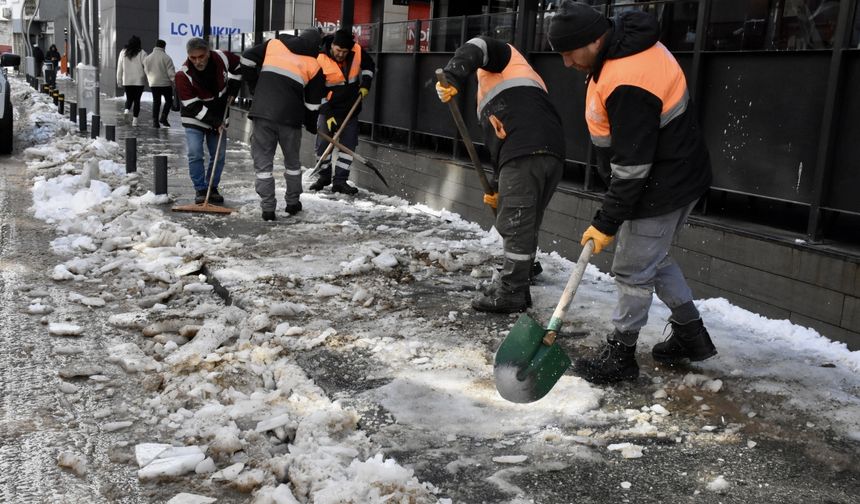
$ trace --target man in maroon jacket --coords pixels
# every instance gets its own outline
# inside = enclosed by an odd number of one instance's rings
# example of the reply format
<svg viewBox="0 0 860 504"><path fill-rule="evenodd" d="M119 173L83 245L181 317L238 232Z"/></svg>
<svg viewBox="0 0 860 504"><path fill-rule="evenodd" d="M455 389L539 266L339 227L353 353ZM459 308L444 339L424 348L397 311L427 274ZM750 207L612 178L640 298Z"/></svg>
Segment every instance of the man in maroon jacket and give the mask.
<svg viewBox="0 0 860 504"><path fill-rule="evenodd" d="M188 152L189 172L196 192L195 203L204 203L213 169L215 170L209 201L213 203L223 203L224 199L218 190L221 172L224 164L226 145L226 136L218 134L226 127L225 110L238 92L241 84L240 65L239 57L227 51L211 50L203 38L191 38L186 45L188 58L176 74L175 81L177 91L181 104L181 120L185 128ZM209 152L209 162L204 172L204 142ZM218 146L219 136L221 140L219 159L214 159Z"/></svg>

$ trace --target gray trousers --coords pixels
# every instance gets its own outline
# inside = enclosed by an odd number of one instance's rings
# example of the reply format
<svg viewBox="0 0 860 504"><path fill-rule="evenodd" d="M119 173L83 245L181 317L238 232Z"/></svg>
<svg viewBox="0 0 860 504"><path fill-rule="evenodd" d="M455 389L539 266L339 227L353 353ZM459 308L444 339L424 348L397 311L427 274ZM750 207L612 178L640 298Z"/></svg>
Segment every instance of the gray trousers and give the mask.
<svg viewBox="0 0 860 504"><path fill-rule="evenodd" d="M646 324L654 292L672 310L692 301L692 293L680 268L669 254L671 243L680 230L695 204L694 202L684 207L660 216L625 221L619 229L612 269L618 289L618 303L612 318L615 328L623 333L631 333L624 343L630 345L635 344L635 334Z"/></svg>
<svg viewBox="0 0 860 504"><path fill-rule="evenodd" d="M253 131L251 137L251 151L256 175L255 188L261 199L261 210L266 211L276 211L275 184L273 174L273 164L276 147L280 145L284 158L286 190L286 204L293 204L298 203L302 188L301 179L300 150L302 131L300 127L285 126L262 118L254 118L253 123Z"/></svg>
<svg viewBox="0 0 860 504"><path fill-rule="evenodd" d="M538 245L538 237L545 209L549 203L562 176L564 162L555 156L541 154L516 158L503 165L498 176L499 201L497 211L496 228L503 239L505 259L500 279L503 287L511 291L515 291L528 288L532 266Z"/></svg>

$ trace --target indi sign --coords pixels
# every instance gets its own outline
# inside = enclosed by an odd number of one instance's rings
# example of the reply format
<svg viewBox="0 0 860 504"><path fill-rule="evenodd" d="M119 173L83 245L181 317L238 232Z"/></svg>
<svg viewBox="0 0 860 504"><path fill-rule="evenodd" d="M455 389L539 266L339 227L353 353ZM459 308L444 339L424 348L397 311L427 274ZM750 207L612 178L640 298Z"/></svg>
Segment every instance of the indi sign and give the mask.
<svg viewBox="0 0 860 504"><path fill-rule="evenodd" d="M159 38L167 42L166 52L172 58L177 69L187 60L185 45L190 38L203 36L203 0L159 0ZM224 37L236 35L253 31L253 18L254 4L253 0L211 0L211 38L218 36ZM236 53L241 50L237 46Z"/></svg>

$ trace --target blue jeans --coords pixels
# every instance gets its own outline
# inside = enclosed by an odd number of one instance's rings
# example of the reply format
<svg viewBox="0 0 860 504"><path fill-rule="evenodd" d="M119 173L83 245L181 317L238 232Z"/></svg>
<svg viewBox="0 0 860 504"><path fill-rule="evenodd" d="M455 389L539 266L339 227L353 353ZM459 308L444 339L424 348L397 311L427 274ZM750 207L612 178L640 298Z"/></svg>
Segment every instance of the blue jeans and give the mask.
<svg viewBox="0 0 860 504"><path fill-rule="evenodd" d="M209 178L212 174L213 162L218 142L219 134L214 130L204 131L195 128L185 127L188 155L189 171L195 190L206 190L209 185ZM212 183L213 189L217 189L224 164L226 147L226 136L223 136L219 156ZM204 174L204 154L203 149L204 139L210 156L207 168Z"/></svg>

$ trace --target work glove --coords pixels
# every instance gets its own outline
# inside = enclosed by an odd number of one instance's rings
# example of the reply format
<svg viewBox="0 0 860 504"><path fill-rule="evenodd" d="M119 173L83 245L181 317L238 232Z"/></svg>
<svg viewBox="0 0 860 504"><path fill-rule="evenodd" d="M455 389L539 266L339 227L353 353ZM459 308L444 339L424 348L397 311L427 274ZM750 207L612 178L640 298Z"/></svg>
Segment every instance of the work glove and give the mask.
<svg viewBox="0 0 860 504"><path fill-rule="evenodd" d="M360 87L359 92L361 95L362 99L366 98L369 93L369 89L365 87Z"/></svg>
<svg viewBox="0 0 860 504"><path fill-rule="evenodd" d="M328 129L329 132L333 134L336 131L338 123L335 117L331 117L327 119L326 120L326 125Z"/></svg>
<svg viewBox="0 0 860 504"><path fill-rule="evenodd" d="M589 240L593 240L594 244L593 254L597 254L606 247L610 245L614 238L614 237L603 233L592 225L583 233L580 244L584 247Z"/></svg>
<svg viewBox="0 0 860 504"><path fill-rule="evenodd" d="M498 199L499 193L495 192L491 194L484 193L483 198L483 202L492 208L497 210L498 203Z"/></svg>
<svg viewBox="0 0 860 504"><path fill-rule="evenodd" d="M442 85L439 81L436 84L437 95L442 103L447 103L459 92L455 87L450 85L446 86Z"/></svg>

